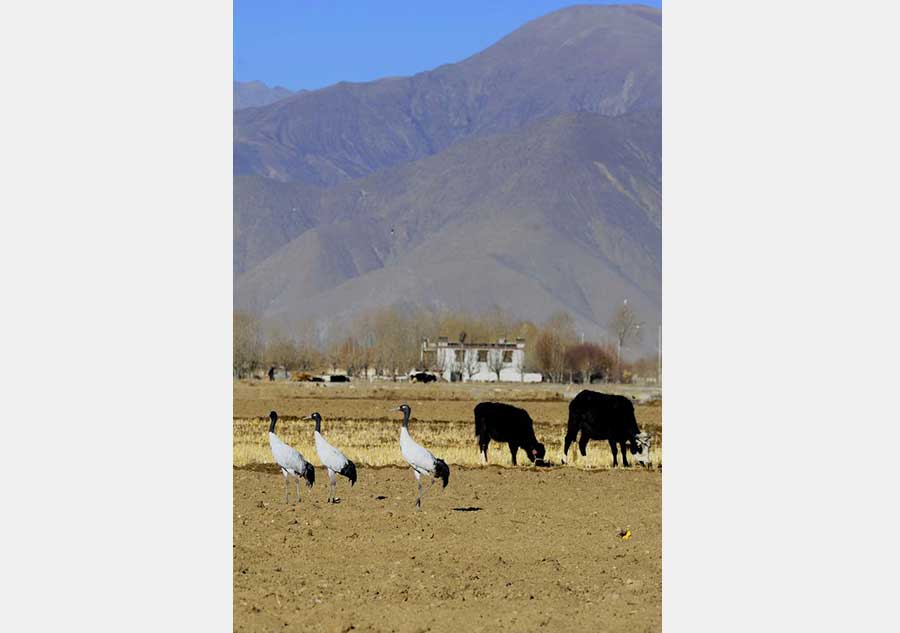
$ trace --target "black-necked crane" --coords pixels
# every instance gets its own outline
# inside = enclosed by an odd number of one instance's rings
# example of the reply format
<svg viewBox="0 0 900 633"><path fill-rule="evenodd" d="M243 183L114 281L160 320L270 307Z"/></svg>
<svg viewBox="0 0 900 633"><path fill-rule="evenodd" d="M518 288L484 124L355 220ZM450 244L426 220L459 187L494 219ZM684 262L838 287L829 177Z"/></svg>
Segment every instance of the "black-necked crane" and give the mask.
<svg viewBox="0 0 900 633"><path fill-rule="evenodd" d="M422 490L421 475L427 475L431 477L431 483L428 489L433 486L436 478L440 478L446 488L449 479L450 471L446 463L441 459L435 457L425 448L413 440L408 430L409 420L411 409L406 403L395 409L402 412L404 417L400 433L400 444L401 454L404 459L411 467L417 480L418 492L416 503L416 510L421 509Z"/></svg>
<svg viewBox="0 0 900 633"><path fill-rule="evenodd" d="M296 477L298 502L300 501L300 477L305 478L307 487L312 487L315 480L315 469L297 450L286 444L275 434L275 428L278 417L276 411L271 411L269 415L270 420L269 433L269 441L272 454L275 461L281 469L285 479L285 501L289 504L289 478L292 476Z"/></svg>
<svg viewBox="0 0 900 633"><path fill-rule="evenodd" d="M342 475L350 479L351 487L356 483L357 475L355 464L343 455L340 451L325 440L321 433L321 415L316 412L304 419L315 420L315 442L317 454L322 465L326 467L330 482L330 489L328 502L338 503L339 499L335 498L336 488L336 474Z"/></svg>

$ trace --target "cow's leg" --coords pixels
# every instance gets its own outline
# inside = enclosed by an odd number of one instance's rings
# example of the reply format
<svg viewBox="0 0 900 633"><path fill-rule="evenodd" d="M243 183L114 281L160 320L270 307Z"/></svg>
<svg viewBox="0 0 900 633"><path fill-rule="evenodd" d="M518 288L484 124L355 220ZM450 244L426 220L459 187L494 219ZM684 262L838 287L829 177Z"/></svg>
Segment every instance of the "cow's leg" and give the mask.
<svg viewBox="0 0 900 633"><path fill-rule="evenodd" d="M570 420L568 424L567 431L564 442L564 450L562 459L562 463L566 463L567 458L570 447L576 439L578 432L578 426Z"/></svg>
<svg viewBox="0 0 900 633"><path fill-rule="evenodd" d="M578 447L579 445L579 450L582 456L586 458L586 450L588 443L590 439L586 432L582 432L579 442Z"/></svg>
<svg viewBox="0 0 900 633"><path fill-rule="evenodd" d="M617 449L616 444L614 440L610 439L609 444L612 453L613 459L613 467L618 467L617 454ZM624 453L623 456L624 459Z"/></svg>
<svg viewBox="0 0 900 633"><path fill-rule="evenodd" d="M481 454L481 458L482 464L487 464L488 462L487 458L488 448L490 442L490 438L486 436L481 436L479 439L479 449Z"/></svg>
<svg viewBox="0 0 900 633"><path fill-rule="evenodd" d="M511 455L512 461L512 465L517 465L516 457L518 449L518 446L511 442L509 444L509 448Z"/></svg>
<svg viewBox="0 0 900 633"><path fill-rule="evenodd" d="M628 467L629 465L627 460L627 456L626 443L624 440L620 442L621 451L623 460L623 467Z"/></svg>

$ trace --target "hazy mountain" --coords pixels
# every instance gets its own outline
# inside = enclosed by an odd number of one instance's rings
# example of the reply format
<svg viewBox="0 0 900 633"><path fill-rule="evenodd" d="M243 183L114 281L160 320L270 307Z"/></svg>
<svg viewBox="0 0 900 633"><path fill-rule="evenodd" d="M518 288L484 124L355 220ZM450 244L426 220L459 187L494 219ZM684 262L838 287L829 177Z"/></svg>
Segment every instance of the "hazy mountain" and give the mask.
<svg viewBox="0 0 900 633"><path fill-rule="evenodd" d="M590 112L612 115L661 107L661 12L639 6L576 6L555 12L528 23L484 51L465 60L406 78L392 78L366 83L341 83L321 90L304 92L265 107L235 112L234 162L235 174L257 174L272 178L329 185L365 175L382 168L431 155L463 139L508 131L537 120L569 112Z"/></svg>
<svg viewBox="0 0 900 633"><path fill-rule="evenodd" d="M364 310L397 303L401 304L483 310L496 304L538 321L561 309L570 311L588 336L601 336L613 309L627 296L650 327L655 327L660 305L661 197L659 111L612 117L593 114L562 115L513 133L461 142L438 154L326 190L316 190L305 184L251 179L257 189L272 189L259 199L281 200L284 209L291 205L296 222L270 221L274 233L287 223L288 229L266 243L272 244L292 230L299 235L270 255L247 248L245 261L261 260L236 280L236 305L286 320L322 318L337 326ZM282 217L272 212L263 217Z"/></svg>
<svg viewBox="0 0 900 633"><path fill-rule="evenodd" d="M315 319L337 329L361 312L386 305L441 307L479 311L500 305L520 317L540 322L556 310L569 311L587 337L601 337L613 311L626 297L653 334L660 317L661 249L661 18L658 10L635 6L615 7L577 6L535 19L476 56L408 78L393 78L362 84L341 84L235 112L234 249L235 305L286 322ZM655 334L645 338L645 350L655 349Z"/></svg>
<svg viewBox="0 0 900 633"><path fill-rule="evenodd" d="M272 88L259 81L242 82L233 81L233 109L236 110L244 108L264 106L293 95L293 92L283 87L279 86Z"/></svg>
<svg viewBox="0 0 900 633"><path fill-rule="evenodd" d="M311 212L318 207L320 188L302 183L283 183L255 176L235 176L233 186L233 232L234 272L236 276L266 258L279 248L316 224Z"/></svg>

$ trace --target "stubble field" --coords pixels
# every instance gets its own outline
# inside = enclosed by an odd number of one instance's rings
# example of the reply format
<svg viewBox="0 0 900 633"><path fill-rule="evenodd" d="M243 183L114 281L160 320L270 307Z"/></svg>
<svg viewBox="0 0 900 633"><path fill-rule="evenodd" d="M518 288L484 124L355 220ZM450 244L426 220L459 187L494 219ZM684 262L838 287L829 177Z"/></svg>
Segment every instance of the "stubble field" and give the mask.
<svg viewBox="0 0 900 633"><path fill-rule="evenodd" d="M654 468L610 469L611 456L606 443L591 442L587 461L580 457L568 466L559 466L569 400L581 389L553 385L464 385L350 384L319 386L312 384L237 382L234 389L234 627L236 631L491 631L495 630L654 631L661 629L661 409L658 403L635 406L639 427L654 434ZM278 434L318 466L310 423L297 418L318 410L323 416L323 434L359 466L359 480L352 489L342 477L338 485L339 505L326 504L327 480L322 469L312 490L303 487L299 504L293 487L291 504L285 504L283 478L269 455L266 416L272 408L280 413ZM535 468L519 452L520 466L512 468L507 447L491 444L490 465L481 467L474 437L472 407L482 400L505 401L528 410L554 467ZM436 486L425 495L422 512L413 512L417 485L409 469L402 466L397 443L401 416L387 410L406 401L412 408L411 435L451 465L449 487ZM592 390L616 391L596 384Z"/></svg>

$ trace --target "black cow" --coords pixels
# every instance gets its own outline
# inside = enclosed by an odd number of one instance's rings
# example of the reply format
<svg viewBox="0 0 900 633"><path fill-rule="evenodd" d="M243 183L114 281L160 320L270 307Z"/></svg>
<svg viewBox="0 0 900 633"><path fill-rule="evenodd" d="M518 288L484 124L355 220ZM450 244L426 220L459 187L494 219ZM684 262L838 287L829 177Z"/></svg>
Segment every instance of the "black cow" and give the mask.
<svg viewBox="0 0 900 633"><path fill-rule="evenodd" d="M482 454L483 462L487 464L487 451L490 440L508 443L512 459L512 464L516 465L516 457L519 447L524 448L528 461L542 463L545 455L545 447L536 438L533 429L533 422L526 410L506 404L493 402L481 402L474 408L475 424L475 434L478 439L479 449Z"/></svg>
<svg viewBox="0 0 900 633"><path fill-rule="evenodd" d="M410 377L412 381L422 383L427 383L436 381L438 379L433 374L425 372L416 372Z"/></svg>
<svg viewBox="0 0 900 633"><path fill-rule="evenodd" d="M342 382L349 382L350 378L345 375L329 375L329 381L333 383Z"/></svg>
<svg viewBox="0 0 900 633"><path fill-rule="evenodd" d="M617 455L617 443L621 447L623 466L628 467L626 444L633 454L643 453L643 448L636 438L639 433L632 402L625 396L606 394L583 389L570 403L568 423L564 446L564 462L571 445L580 431L581 435L578 444L581 455L586 456L587 443L592 439L608 441L613 455L613 467L618 466Z"/></svg>

